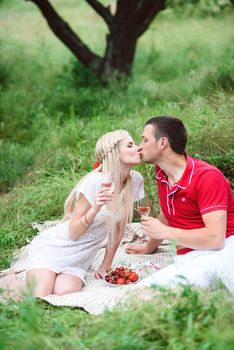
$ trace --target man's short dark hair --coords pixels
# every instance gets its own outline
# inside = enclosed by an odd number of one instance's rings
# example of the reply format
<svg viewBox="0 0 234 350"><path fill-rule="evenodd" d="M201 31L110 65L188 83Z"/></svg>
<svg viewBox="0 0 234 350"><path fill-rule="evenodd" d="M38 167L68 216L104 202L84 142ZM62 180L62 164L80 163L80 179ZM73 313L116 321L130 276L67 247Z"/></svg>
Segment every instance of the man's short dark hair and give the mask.
<svg viewBox="0 0 234 350"><path fill-rule="evenodd" d="M185 127L182 121L179 119L175 117L169 116L158 116L150 119L144 124L147 125L153 125L154 129L154 135L156 140L158 140L162 137L167 137L170 144L171 149L176 153L179 154L184 154L187 141L187 132Z"/></svg>

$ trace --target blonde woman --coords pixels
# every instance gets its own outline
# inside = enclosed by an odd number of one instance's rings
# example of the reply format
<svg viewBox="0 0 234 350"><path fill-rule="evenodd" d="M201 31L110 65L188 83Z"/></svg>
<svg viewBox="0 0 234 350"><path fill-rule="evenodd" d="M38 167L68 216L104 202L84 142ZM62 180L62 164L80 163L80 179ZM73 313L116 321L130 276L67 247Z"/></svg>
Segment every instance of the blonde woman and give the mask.
<svg viewBox="0 0 234 350"><path fill-rule="evenodd" d="M39 297L51 294L61 295L80 291L85 283L85 275L97 252L103 239L108 235L108 242L104 258L101 267L96 273L96 278L101 278L111 266L115 253L119 245L127 224L131 222L133 210L133 202L144 196L143 178L138 172L130 170L132 167L141 163L141 158L137 147L127 132L122 129L104 134L96 143L96 158L99 166L83 178L75 187L65 201L64 210L64 220L57 225L43 232L34 238L29 246L28 267L26 277L27 285L34 284L34 296ZM111 177L114 188L114 193L102 186L107 175ZM109 216L106 215L107 209Z"/></svg>

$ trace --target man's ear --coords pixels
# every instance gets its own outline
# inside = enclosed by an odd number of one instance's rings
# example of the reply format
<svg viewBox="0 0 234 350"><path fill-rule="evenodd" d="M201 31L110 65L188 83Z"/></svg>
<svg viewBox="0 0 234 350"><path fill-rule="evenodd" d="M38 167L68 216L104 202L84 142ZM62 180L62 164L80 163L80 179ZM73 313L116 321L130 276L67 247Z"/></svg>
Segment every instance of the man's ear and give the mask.
<svg viewBox="0 0 234 350"><path fill-rule="evenodd" d="M162 137L161 140L160 145L162 150L163 150L168 146L169 142L167 137Z"/></svg>

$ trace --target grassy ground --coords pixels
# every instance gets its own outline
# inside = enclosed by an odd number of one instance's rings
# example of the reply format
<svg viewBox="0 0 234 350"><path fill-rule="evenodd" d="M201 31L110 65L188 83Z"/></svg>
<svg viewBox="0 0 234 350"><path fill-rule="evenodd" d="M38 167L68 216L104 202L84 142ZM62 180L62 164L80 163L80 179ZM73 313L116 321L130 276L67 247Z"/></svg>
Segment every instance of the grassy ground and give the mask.
<svg viewBox="0 0 234 350"><path fill-rule="evenodd" d="M77 63L69 52L50 31L34 4L24 1L9 0L0 2L1 39L0 44L0 183L1 190L0 203L1 240L0 245L0 268L9 267L13 251L27 243L35 234L29 223L33 221L41 221L61 217L64 200L72 187L83 174L90 170L94 160L94 148L97 138L106 131L122 128L127 129L138 143L146 119L156 114L170 114L179 116L185 123L189 132L188 152L219 166L230 180L234 183L233 98L234 67L233 36L233 13L229 11L216 17L193 17L179 16L170 11L162 13L139 40L133 72L127 88L114 85L104 89L94 77ZM119 310L94 318L81 311L47 306L28 297L23 304L1 305L0 328L0 349L62 349L130 349L229 349L233 348L233 303L224 289L220 288L217 292L198 292L192 289L186 289L176 296L169 292L164 292L163 297L148 304L133 305L128 311ZM83 2L57 0L56 7L59 11L95 52L103 53L106 29L99 17ZM154 214L159 210L152 167L142 165L140 169L146 179L146 188L154 204Z"/></svg>
<svg viewBox="0 0 234 350"><path fill-rule="evenodd" d="M29 297L22 304L11 303L7 305L0 305L1 314L0 331L0 349L9 350L40 349L44 348L52 350L63 349L79 349L122 350L135 349L139 350L152 349L168 349L172 350L183 349L232 350L234 345L233 326L233 301L224 290L220 289L215 292L202 292L186 286L180 293L165 291L159 296L154 298L151 302L143 303L132 301L123 309L117 308L111 312L106 311L102 316L91 316L78 309L60 308L55 308Z"/></svg>

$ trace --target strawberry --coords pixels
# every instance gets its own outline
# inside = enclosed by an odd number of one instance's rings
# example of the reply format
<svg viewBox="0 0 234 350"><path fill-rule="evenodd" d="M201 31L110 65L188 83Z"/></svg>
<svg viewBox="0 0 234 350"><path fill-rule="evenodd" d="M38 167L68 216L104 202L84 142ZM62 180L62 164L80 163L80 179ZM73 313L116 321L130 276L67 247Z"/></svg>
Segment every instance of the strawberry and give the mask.
<svg viewBox="0 0 234 350"><path fill-rule="evenodd" d="M130 272L129 270L125 272L125 278L128 278L130 276L131 270Z"/></svg>
<svg viewBox="0 0 234 350"><path fill-rule="evenodd" d="M116 280L117 284L121 284L121 285L125 284L125 279L121 277L120 277Z"/></svg>
<svg viewBox="0 0 234 350"><path fill-rule="evenodd" d="M125 282L125 284L131 284L133 282L129 279L126 279Z"/></svg>
<svg viewBox="0 0 234 350"><path fill-rule="evenodd" d="M136 282L139 278L139 277L136 273L135 279L134 277L133 282Z"/></svg>
<svg viewBox="0 0 234 350"><path fill-rule="evenodd" d="M132 271L131 272L128 278L133 282L136 282L137 281L139 277L137 273Z"/></svg>

